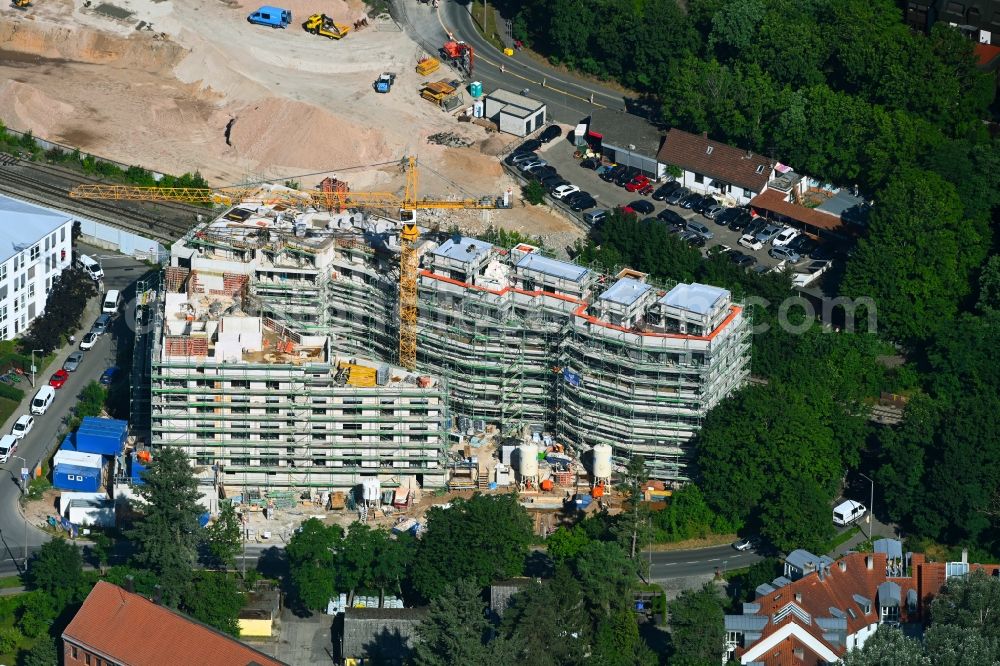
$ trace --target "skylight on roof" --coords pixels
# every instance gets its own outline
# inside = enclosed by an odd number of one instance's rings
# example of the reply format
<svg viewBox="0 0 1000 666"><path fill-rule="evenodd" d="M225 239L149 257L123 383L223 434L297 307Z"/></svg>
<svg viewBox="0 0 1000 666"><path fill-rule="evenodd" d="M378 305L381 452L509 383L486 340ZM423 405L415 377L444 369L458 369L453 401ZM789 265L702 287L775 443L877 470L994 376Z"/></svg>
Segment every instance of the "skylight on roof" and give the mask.
<svg viewBox="0 0 1000 666"><path fill-rule="evenodd" d="M706 149L706 154L708 155L712 154L713 150L713 146L708 146Z"/></svg>
<svg viewBox="0 0 1000 666"><path fill-rule="evenodd" d="M757 174L762 174L764 170L764 166L765 165L761 164L757 166L756 171Z"/></svg>

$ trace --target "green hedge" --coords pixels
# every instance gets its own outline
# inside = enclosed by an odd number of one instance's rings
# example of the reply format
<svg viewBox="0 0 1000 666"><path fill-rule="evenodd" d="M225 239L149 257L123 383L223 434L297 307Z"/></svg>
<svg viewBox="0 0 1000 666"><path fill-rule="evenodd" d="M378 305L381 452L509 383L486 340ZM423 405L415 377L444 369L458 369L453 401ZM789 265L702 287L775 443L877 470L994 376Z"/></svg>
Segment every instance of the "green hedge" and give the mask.
<svg viewBox="0 0 1000 666"><path fill-rule="evenodd" d="M19 402L24 399L25 395L24 391L4 383L0 383L0 397L5 398Z"/></svg>

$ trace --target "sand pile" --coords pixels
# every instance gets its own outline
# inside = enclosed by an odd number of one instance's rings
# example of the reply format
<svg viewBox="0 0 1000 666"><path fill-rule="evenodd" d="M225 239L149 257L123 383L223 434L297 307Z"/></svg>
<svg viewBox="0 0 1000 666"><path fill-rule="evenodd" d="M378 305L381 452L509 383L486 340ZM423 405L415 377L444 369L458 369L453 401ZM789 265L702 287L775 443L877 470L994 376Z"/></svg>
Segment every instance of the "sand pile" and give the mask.
<svg viewBox="0 0 1000 666"><path fill-rule="evenodd" d="M74 106L56 99L31 85L14 80L8 80L0 85L0 116L6 124L21 130L31 130L36 136L51 136L49 132L51 128L63 125L73 117Z"/></svg>
<svg viewBox="0 0 1000 666"><path fill-rule="evenodd" d="M397 157L398 148L390 148L382 132L355 124L314 105L287 99L269 98L258 103L232 112L236 120L232 128L231 141L235 153L262 166L287 167L298 169L330 170L380 162Z"/></svg>

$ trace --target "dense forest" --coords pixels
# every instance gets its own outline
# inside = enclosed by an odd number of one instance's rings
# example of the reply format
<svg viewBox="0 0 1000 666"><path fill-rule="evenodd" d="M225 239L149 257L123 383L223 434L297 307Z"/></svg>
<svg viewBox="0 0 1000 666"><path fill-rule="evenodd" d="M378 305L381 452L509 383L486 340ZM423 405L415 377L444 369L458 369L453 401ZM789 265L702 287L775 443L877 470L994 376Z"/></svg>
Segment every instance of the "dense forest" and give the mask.
<svg viewBox="0 0 1000 666"><path fill-rule="evenodd" d="M928 36L911 32L891 0L690 0L686 14L671 0L614 1L504 0L503 7L527 43L554 61L600 77L618 80L652 99L664 125L709 132L713 137L771 155L800 171L842 185L856 185L875 202L868 228L844 254L842 266L824 285L829 295L873 299L875 312L860 310L854 333L815 326L801 308L780 305L792 293L787 276L746 274L721 257L701 255L646 222L615 216L576 249L581 259L611 266L629 264L661 280L695 280L722 285L754 305L753 375L760 380L711 412L696 443L697 482L704 500L724 523L759 531L779 548L824 548L831 536L829 505L844 490L858 498L867 497L868 485L855 471L875 478L875 513L897 525L917 548L929 541L969 546L980 559L1000 558L1000 472L989 462L1000 456L1000 370L990 359L1000 343L1000 263L996 233L1000 200L1000 145L990 132L997 78L976 69L972 43L956 31L938 25ZM873 425L867 414L883 391L908 397L904 421L897 426ZM798 325L794 332L777 324L780 315Z"/></svg>

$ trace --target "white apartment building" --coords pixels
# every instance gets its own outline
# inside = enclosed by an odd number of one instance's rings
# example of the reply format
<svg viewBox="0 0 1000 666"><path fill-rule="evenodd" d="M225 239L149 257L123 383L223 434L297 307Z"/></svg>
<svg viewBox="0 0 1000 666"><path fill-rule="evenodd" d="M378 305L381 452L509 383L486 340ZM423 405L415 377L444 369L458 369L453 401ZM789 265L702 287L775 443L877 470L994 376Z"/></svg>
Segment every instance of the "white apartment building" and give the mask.
<svg viewBox="0 0 1000 666"><path fill-rule="evenodd" d="M12 339L24 333L34 319L44 311L53 282L72 262L71 240L73 219L66 213L21 201L17 199L0 195L0 340Z"/></svg>

